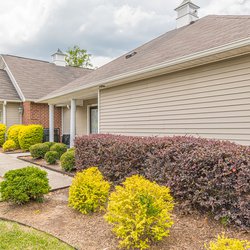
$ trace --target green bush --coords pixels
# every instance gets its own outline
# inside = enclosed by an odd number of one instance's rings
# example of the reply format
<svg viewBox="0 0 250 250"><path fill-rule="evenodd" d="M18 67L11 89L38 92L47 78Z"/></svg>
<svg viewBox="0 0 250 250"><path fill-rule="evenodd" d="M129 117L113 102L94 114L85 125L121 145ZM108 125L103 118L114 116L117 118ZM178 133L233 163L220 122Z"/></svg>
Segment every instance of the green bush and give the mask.
<svg viewBox="0 0 250 250"><path fill-rule="evenodd" d="M59 156L58 152L54 151L48 151L45 155L44 159L45 159L48 164L55 164L57 160L59 157Z"/></svg>
<svg viewBox="0 0 250 250"><path fill-rule="evenodd" d="M75 151L73 150L69 150L63 154L60 159L62 169L69 172L73 170L75 167Z"/></svg>
<svg viewBox="0 0 250 250"><path fill-rule="evenodd" d="M7 125L1 124L0 125L0 147L4 144L5 140L6 126Z"/></svg>
<svg viewBox="0 0 250 250"><path fill-rule="evenodd" d="M149 248L150 243L162 240L162 238L169 235L169 229L173 224L171 212L172 212L174 205L172 196L170 194L170 189L164 186L161 186L142 177L137 175L135 175L126 179L122 186L116 186L116 190L110 196L107 211L105 218L108 222L114 226L113 230L119 239L121 239L120 246L130 249L130 248L143 249Z"/></svg>
<svg viewBox="0 0 250 250"><path fill-rule="evenodd" d="M58 157L60 158L58 158L59 160L63 153L65 153L67 150L67 146L65 144L61 143L55 143L55 144L51 146L50 150L53 151L59 152L57 153L59 154Z"/></svg>
<svg viewBox="0 0 250 250"><path fill-rule="evenodd" d="M43 144L47 145L47 147L48 145L50 149L51 147L52 146L56 143L54 142L44 142Z"/></svg>
<svg viewBox="0 0 250 250"><path fill-rule="evenodd" d="M69 148L68 151L68 152L71 151L75 152L75 147L71 147L73 148Z"/></svg>
<svg viewBox="0 0 250 250"><path fill-rule="evenodd" d="M228 238L223 234L222 236L218 236L218 239L215 241L211 241L208 246L205 243L205 248L208 250L249 250L250 248L250 242L248 241L243 241L238 239Z"/></svg>
<svg viewBox="0 0 250 250"><path fill-rule="evenodd" d="M45 155L50 149L48 145L43 143L37 143L39 144L32 145L29 149L30 152L32 157L35 159L44 158Z"/></svg>
<svg viewBox="0 0 250 250"><path fill-rule="evenodd" d="M69 206L79 211L84 214L86 214L97 211L103 209L108 197L109 192L110 188L110 184L104 180L102 175L100 171L99 171L97 167L93 167L88 169L87 169L82 172L77 173L77 174L73 180L72 184L69 190Z"/></svg>
<svg viewBox="0 0 250 250"><path fill-rule="evenodd" d="M12 140L7 140L3 145L3 150L4 152L13 151L17 149L16 143Z"/></svg>
<svg viewBox="0 0 250 250"><path fill-rule="evenodd" d="M29 125L24 127L19 131L18 138L21 149L25 150L29 150L30 146L34 145L38 143L41 143L43 138L43 127L40 125Z"/></svg>
<svg viewBox="0 0 250 250"><path fill-rule="evenodd" d="M18 135L20 131L24 126L25 128L25 125L14 125L10 127L9 128L7 132L7 139L9 140L13 140L16 144L17 148L20 148L18 137Z"/></svg>
<svg viewBox="0 0 250 250"><path fill-rule="evenodd" d="M49 181L47 177L47 172L38 168L34 167L26 167L21 169L11 170L4 174L4 178L5 180L0 183L0 189L1 197L3 201L8 201L13 202L17 204L23 204L29 202L30 200L41 201L45 193L46 195L50 190Z"/></svg>

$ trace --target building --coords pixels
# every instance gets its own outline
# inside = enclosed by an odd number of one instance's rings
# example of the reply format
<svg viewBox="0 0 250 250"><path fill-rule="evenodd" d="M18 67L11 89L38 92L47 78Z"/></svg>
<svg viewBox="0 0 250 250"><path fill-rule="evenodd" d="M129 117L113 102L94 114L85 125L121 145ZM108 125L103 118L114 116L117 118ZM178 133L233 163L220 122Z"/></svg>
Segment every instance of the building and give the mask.
<svg viewBox="0 0 250 250"><path fill-rule="evenodd" d="M52 62L43 61L15 56L9 55L0 55L0 122L6 124L8 127L14 124L41 124L45 129L49 127L49 108L48 104L36 102L42 97L64 86L74 80L85 76L93 70L88 69L65 66L65 56L58 48L58 51L52 55ZM55 109L55 128L58 135L62 134L62 117L63 109L67 109L67 107L58 105Z"/></svg>
<svg viewBox="0 0 250 250"><path fill-rule="evenodd" d="M227 16L211 15L198 19L198 7L189 0L185 0L176 10L177 14L176 28L118 58L81 78L75 80L42 98L38 101L50 104L50 130L52 135L54 127L54 107L64 105L71 108L63 110L63 121L65 132L70 133L71 147L76 135L95 133L107 133L140 136L159 136L188 135L234 141L241 144L250 145L250 16Z"/></svg>

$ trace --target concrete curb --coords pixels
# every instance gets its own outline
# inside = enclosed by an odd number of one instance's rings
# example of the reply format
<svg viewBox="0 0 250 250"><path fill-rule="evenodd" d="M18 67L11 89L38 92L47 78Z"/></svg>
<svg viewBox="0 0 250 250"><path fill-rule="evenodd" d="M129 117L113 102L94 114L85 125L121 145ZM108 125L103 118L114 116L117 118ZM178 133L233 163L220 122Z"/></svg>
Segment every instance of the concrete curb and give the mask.
<svg viewBox="0 0 250 250"><path fill-rule="evenodd" d="M18 156L17 159L33 164L49 170L65 175L69 176L70 177L74 177L75 175L76 174L69 173L55 169L41 164L36 163L27 159L22 158L22 156Z"/></svg>

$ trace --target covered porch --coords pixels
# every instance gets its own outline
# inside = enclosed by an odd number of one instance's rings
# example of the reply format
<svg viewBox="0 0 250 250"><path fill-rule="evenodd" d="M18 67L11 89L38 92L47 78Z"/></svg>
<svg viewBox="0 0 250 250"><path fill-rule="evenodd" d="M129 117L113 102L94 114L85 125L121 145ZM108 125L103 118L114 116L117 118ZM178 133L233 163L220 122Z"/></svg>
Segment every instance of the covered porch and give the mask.
<svg viewBox="0 0 250 250"><path fill-rule="evenodd" d="M52 143L54 140L54 135L55 107L61 107L62 136L62 141L72 147L74 146L74 140L76 136L80 136L85 135L99 133L99 112L98 108L99 100L99 89L95 89L89 90L82 93L70 94L72 95L53 99L50 100L49 105L49 139Z"/></svg>
<svg viewBox="0 0 250 250"><path fill-rule="evenodd" d="M15 124L21 124L22 122L22 117L23 109L22 105L20 101L2 100L0 100L0 123L2 123L9 127Z"/></svg>

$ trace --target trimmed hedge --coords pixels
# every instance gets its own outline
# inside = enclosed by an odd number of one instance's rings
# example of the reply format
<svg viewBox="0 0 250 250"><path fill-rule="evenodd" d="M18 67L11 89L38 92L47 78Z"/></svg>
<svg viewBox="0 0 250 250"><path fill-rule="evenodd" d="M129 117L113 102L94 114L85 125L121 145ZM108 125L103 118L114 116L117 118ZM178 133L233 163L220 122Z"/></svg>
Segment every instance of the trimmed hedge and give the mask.
<svg viewBox="0 0 250 250"><path fill-rule="evenodd" d="M62 155L60 159L62 169L66 171L71 172L75 167L75 150L71 150L71 149L69 150Z"/></svg>
<svg viewBox="0 0 250 250"><path fill-rule="evenodd" d="M111 193L108 203L107 212L104 218L113 226L113 231L120 240L120 247L130 249L147 249L150 247L150 243L160 241L165 237L169 236L169 230L173 224L172 213L174 206L174 202L168 187L162 186L148 180L141 176L136 175L126 179L122 186L116 186L115 191Z"/></svg>
<svg viewBox="0 0 250 250"><path fill-rule="evenodd" d="M3 151L6 152L13 151L17 149L17 145L16 145L15 141L11 140L7 140L3 145Z"/></svg>
<svg viewBox="0 0 250 250"><path fill-rule="evenodd" d="M54 142L44 142L43 144L48 146L50 149L51 147L52 146L56 143Z"/></svg>
<svg viewBox="0 0 250 250"><path fill-rule="evenodd" d="M208 250L249 250L250 248L250 241L245 240L241 240L233 238L227 238L223 233L221 236L219 235L216 241L210 241L209 245L205 244L205 249Z"/></svg>
<svg viewBox="0 0 250 250"><path fill-rule="evenodd" d="M12 140L16 143L17 149L20 148L18 137L18 135L21 129L25 127L25 125L14 125L10 127L9 128L7 132L7 136L8 140Z"/></svg>
<svg viewBox="0 0 250 250"><path fill-rule="evenodd" d="M25 150L29 150L30 146L34 145L38 143L41 143L43 139L43 127L40 125L27 125L29 126L25 126L19 131L18 138L21 149Z"/></svg>
<svg viewBox="0 0 250 250"><path fill-rule="evenodd" d="M58 158L59 158L58 153L59 152L53 151L48 151L45 155L44 159L45 159L48 164L55 164Z"/></svg>
<svg viewBox="0 0 250 250"><path fill-rule="evenodd" d="M32 145L29 149L30 152L32 157L35 159L44 158L45 155L50 149L48 145L44 143L37 143L39 144Z"/></svg>
<svg viewBox="0 0 250 250"><path fill-rule="evenodd" d="M73 208L84 214L88 214L90 213L99 211L104 209L109 195L110 185L108 181L105 181L101 173L97 167L91 167L81 172L77 173L72 182L72 184L69 189L69 196L68 205Z"/></svg>
<svg viewBox="0 0 250 250"><path fill-rule="evenodd" d="M98 166L100 170L107 179L117 184L121 183L127 177L135 174L139 174L162 185L166 185L170 187L172 194L180 203L180 207L186 212L196 209L202 212L209 212L217 219L225 220L229 223L233 223L243 228L250 227L249 192L250 194L250 147L238 145L231 142L190 137L165 137L161 138L153 137L133 137L109 135L91 135L75 138L76 156L76 166L77 170L85 169L91 166Z"/></svg>
<svg viewBox="0 0 250 250"><path fill-rule="evenodd" d="M4 144L5 140L6 126L7 125L1 124L0 125L0 147Z"/></svg>
<svg viewBox="0 0 250 250"><path fill-rule="evenodd" d="M47 172L38 168L30 166L31 167L27 167L8 171L4 176L4 181L0 183L0 187L1 199L4 201L8 201L13 202L17 204L23 204L28 202L32 200L38 201L42 201L44 194L47 194L50 190L49 181L47 177Z"/></svg>
<svg viewBox="0 0 250 250"><path fill-rule="evenodd" d="M53 144L50 148L50 151L54 151L58 152L58 157L60 158L58 158L59 160L62 155L63 154L66 152L67 152L67 145L62 143L57 143Z"/></svg>

